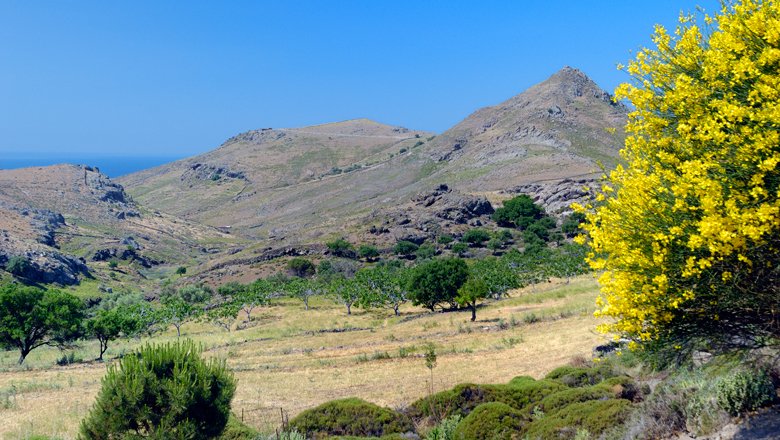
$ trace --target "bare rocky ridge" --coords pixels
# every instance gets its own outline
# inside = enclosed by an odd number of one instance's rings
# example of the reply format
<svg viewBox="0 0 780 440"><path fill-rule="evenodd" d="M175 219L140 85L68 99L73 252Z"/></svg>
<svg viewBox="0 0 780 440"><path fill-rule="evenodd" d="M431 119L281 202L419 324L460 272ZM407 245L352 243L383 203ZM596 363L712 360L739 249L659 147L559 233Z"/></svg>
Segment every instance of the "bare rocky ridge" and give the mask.
<svg viewBox="0 0 780 440"><path fill-rule="evenodd" d="M172 218L160 213L142 214L141 209L125 192L124 188L101 173L98 169L87 166L59 165L15 170L0 170L0 266L4 267L10 258L18 256L28 260L32 266L28 278L39 283L78 284L79 279L91 275L87 263L112 259L126 260L146 268L165 262L171 264L207 253L198 246L198 238L220 237L224 235L215 230Z"/></svg>
<svg viewBox="0 0 780 440"><path fill-rule="evenodd" d="M233 137L211 152L122 177L114 182L92 167L67 165L0 171L0 211L4 212L0 225L8 239L0 247L6 256L31 251L35 246L97 266L103 261L122 258L140 268L209 261L202 269L262 259L284 248L293 252L341 236L359 242L387 245L401 238L419 242L445 231L455 233L487 222L495 202L521 191L532 195L552 212L565 214L567 203L590 197L582 191L583 182L617 163L627 110L578 70L566 67L543 82L496 106L481 109L440 135L360 119L300 128L251 130Z"/></svg>

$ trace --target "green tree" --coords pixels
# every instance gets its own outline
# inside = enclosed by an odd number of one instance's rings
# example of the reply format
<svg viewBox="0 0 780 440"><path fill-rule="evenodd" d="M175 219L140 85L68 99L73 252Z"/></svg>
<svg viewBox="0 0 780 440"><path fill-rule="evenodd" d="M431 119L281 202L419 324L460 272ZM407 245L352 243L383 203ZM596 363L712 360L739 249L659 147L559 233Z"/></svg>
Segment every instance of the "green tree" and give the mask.
<svg viewBox="0 0 780 440"><path fill-rule="evenodd" d="M468 267L463 259L456 258L440 258L426 261L413 268L408 281L408 287L411 298L414 305L421 305L434 312L436 306L445 303L452 305L456 303L455 299L458 290L466 281L468 277Z"/></svg>
<svg viewBox="0 0 780 440"><path fill-rule="evenodd" d="M617 88L616 96L633 104L626 128L628 134L621 155L627 163L612 172L597 198L602 200L585 225L592 248L591 267L603 272L599 315L610 318L600 329L618 333L646 346L666 347L677 356L703 346L709 351L760 346L780 338L780 141L777 124L779 70L777 29L780 24L780 2L745 0L725 3L720 14L698 23L696 17L683 17L677 30L671 34L659 25L653 38L654 47L642 50L626 69L633 81Z"/></svg>
<svg viewBox="0 0 780 440"><path fill-rule="evenodd" d="M459 305L468 307L472 311L471 318L472 322L476 320L476 310L478 301L479 301L488 297L490 293L488 286L481 278L471 277L459 288L456 300Z"/></svg>
<svg viewBox="0 0 780 440"><path fill-rule="evenodd" d="M25 278L29 276L32 269L32 265L28 259L24 257L20 256L11 256L5 266L5 270L10 273L16 276L21 278Z"/></svg>
<svg viewBox="0 0 780 440"><path fill-rule="evenodd" d="M537 220L542 219L546 215L544 209L540 206L534 203L533 199L527 195L522 194L504 202L503 206L494 211L493 218L500 226L511 227L516 227L520 229L525 229Z"/></svg>
<svg viewBox="0 0 780 440"><path fill-rule="evenodd" d="M459 243L454 243L451 248L452 252L458 256L461 257L465 257L468 252L469 249L467 244L466 243L458 242Z"/></svg>
<svg viewBox="0 0 780 440"><path fill-rule="evenodd" d="M380 255L378 250L375 246L363 244L359 247L358 252L359 257L364 259L367 261L373 261L377 259Z"/></svg>
<svg viewBox="0 0 780 440"><path fill-rule="evenodd" d="M565 218L561 226L561 230L566 236L570 238L575 236L581 232L580 225L585 222L586 218L585 214L581 212L574 212Z"/></svg>
<svg viewBox="0 0 780 440"><path fill-rule="evenodd" d="M326 245L332 254L338 257L349 258L354 258L355 254L354 250L354 246L348 241L343 238L340 238L326 243Z"/></svg>
<svg viewBox="0 0 780 440"><path fill-rule="evenodd" d="M361 296L363 295L364 287L354 278L336 277L331 280L327 287L328 292L339 302L343 304L346 308L347 314L351 316L351 311L353 306L361 303Z"/></svg>
<svg viewBox="0 0 780 440"><path fill-rule="evenodd" d="M203 440L217 438L226 426L230 413L230 403L235 392L236 382L224 361L212 357L207 363L201 359L202 348L189 340L163 345L146 345L136 353L124 357L116 364L110 366L92 410L82 423L80 429L80 440L128 439L182 439Z"/></svg>
<svg viewBox="0 0 780 440"><path fill-rule="evenodd" d="M400 240L402 241L398 241L394 247L394 253L400 256L408 258L412 256L418 250L419 246L412 242L404 240Z"/></svg>
<svg viewBox="0 0 780 440"><path fill-rule="evenodd" d="M486 241L490 240L490 234L486 230L479 228L474 228L469 230L464 233L461 239L464 242L476 247L482 247Z"/></svg>
<svg viewBox="0 0 780 440"><path fill-rule="evenodd" d="M80 299L70 294L55 290L48 290L11 284L0 287L0 344L6 348L15 348L20 351L19 364L23 363L28 354L34 349L46 345L62 347L79 337L84 314L84 305Z"/></svg>
<svg viewBox="0 0 780 440"><path fill-rule="evenodd" d="M140 311L137 307L128 307L124 306L107 309L98 309L90 319L86 320L85 325L86 335L99 340L100 348L98 360L102 360L110 341L117 339L121 336L128 337L132 336L141 330L142 320L141 322Z"/></svg>
<svg viewBox="0 0 780 440"><path fill-rule="evenodd" d="M160 299L162 306L160 313L163 321L175 327L177 331L177 337L181 337L181 327L184 323L197 318L203 314L206 304L213 295L213 291L205 285L190 285L176 289L170 288L164 289Z"/></svg>
<svg viewBox="0 0 780 440"><path fill-rule="evenodd" d="M180 275L181 276L186 274L187 270L187 268L183 266L178 266L175 272L176 275Z"/></svg>
<svg viewBox="0 0 780 440"><path fill-rule="evenodd" d="M402 267L398 267L387 265L370 268L364 268L356 274L356 278L363 286L364 293L360 300L368 307L378 306L392 309L395 315L398 316L400 306L407 302L409 298L408 292L406 286L406 274L409 272Z"/></svg>
<svg viewBox="0 0 780 440"><path fill-rule="evenodd" d="M312 297L318 294L320 287L319 283L315 281L303 278L292 278L281 286L282 291L291 297L299 299L304 303L305 310L309 310L309 302Z"/></svg>
<svg viewBox="0 0 780 440"><path fill-rule="evenodd" d="M432 245L428 244L424 244L419 247L415 253L416 258L420 260L424 260L433 258L436 254L436 248Z"/></svg>
<svg viewBox="0 0 780 440"><path fill-rule="evenodd" d="M292 276L303 278L309 278L314 276L316 272L316 268L313 263L309 260L305 258L300 257L296 257L288 261L287 265L288 273Z"/></svg>
<svg viewBox="0 0 780 440"><path fill-rule="evenodd" d="M515 270L512 269L506 260L493 257L489 257L476 261L470 268L471 277L479 280L483 282L488 290L488 295L496 299L500 299L507 294L508 290L521 287L520 280Z"/></svg>

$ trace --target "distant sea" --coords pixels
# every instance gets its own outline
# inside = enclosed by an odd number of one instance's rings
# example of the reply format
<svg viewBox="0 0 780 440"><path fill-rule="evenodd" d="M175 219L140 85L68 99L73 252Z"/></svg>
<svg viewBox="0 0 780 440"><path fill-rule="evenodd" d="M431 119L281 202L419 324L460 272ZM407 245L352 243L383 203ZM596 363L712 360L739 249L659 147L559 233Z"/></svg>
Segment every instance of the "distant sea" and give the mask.
<svg viewBox="0 0 780 440"><path fill-rule="evenodd" d="M70 164L87 165L99 168L102 173L112 178L114 178L181 159L183 157L119 157L97 156L46 156L42 155L37 157L9 156L0 154L0 169L12 169L29 167L44 166L67 163Z"/></svg>

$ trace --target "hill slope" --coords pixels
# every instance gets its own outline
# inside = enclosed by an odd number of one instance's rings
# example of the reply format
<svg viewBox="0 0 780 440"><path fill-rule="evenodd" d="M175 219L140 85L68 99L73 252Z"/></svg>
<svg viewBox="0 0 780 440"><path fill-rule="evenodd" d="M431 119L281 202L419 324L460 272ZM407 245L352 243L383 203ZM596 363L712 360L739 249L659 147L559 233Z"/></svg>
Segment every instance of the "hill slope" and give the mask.
<svg viewBox="0 0 780 440"><path fill-rule="evenodd" d="M89 276L90 268L104 268L106 260L127 260L127 269L137 273L159 265L183 264L200 261L210 252L219 252L233 239L220 232L158 212L148 212L129 198L122 187L92 167L71 165L52 166L0 171L0 264L4 266L12 256L22 257L31 262L33 266L29 275L35 281L75 284L80 277Z"/></svg>
<svg viewBox="0 0 780 440"><path fill-rule="evenodd" d="M622 105L612 103L609 95L578 70L567 67L543 82L499 105L479 110L440 136L380 124L363 119L296 129L266 129L247 132L230 139L217 149L205 154L120 178L136 200L155 209L214 226L228 227L235 234L255 240L271 239L276 244L309 242L323 236L346 234L376 217L376 211L408 203L415 194L447 182L454 189L469 192L494 191L541 180L566 178L597 173L599 161L609 168L616 163L623 133L611 134L605 129L620 127L625 122L626 110Z"/></svg>

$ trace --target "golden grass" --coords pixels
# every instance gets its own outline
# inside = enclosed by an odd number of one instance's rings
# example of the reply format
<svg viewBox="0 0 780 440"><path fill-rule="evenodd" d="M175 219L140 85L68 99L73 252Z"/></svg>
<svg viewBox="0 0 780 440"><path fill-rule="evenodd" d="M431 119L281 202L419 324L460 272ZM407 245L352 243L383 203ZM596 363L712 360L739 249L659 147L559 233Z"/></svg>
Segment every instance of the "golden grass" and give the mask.
<svg viewBox="0 0 780 440"><path fill-rule="evenodd" d="M232 409L249 424L268 432L279 424L280 407L292 417L303 410L332 399L355 396L386 406L401 407L427 394L431 375L422 358L422 346L429 341L435 344L439 362L433 372L434 390L443 390L461 382L500 383L519 375L539 376L577 356L590 356L592 347L606 340L592 330L598 322L592 315L597 288L591 277L582 277L567 284L561 281L516 291L507 299L490 303L478 310L476 323L470 323L470 312L428 313L410 306L404 308L401 317L395 317L387 310L354 312L347 317L344 308L324 299L316 299L310 311L304 311L301 302L285 299L274 306L258 310L250 328L228 333L204 323L185 325L185 335L203 343L208 355L226 358L239 381ZM102 363L85 363L64 367L52 366L61 353L55 349L40 349L31 355L26 368L15 367L16 352L0 353L0 397L16 387L16 392L5 409L0 398L0 433L6 439L25 438L34 433L67 438L75 438L79 422L89 411L106 368ZM108 353L112 356L134 348L145 341L116 341ZM76 355L89 360L95 357L97 346L86 342ZM154 337L155 342L175 339L175 332Z"/></svg>

